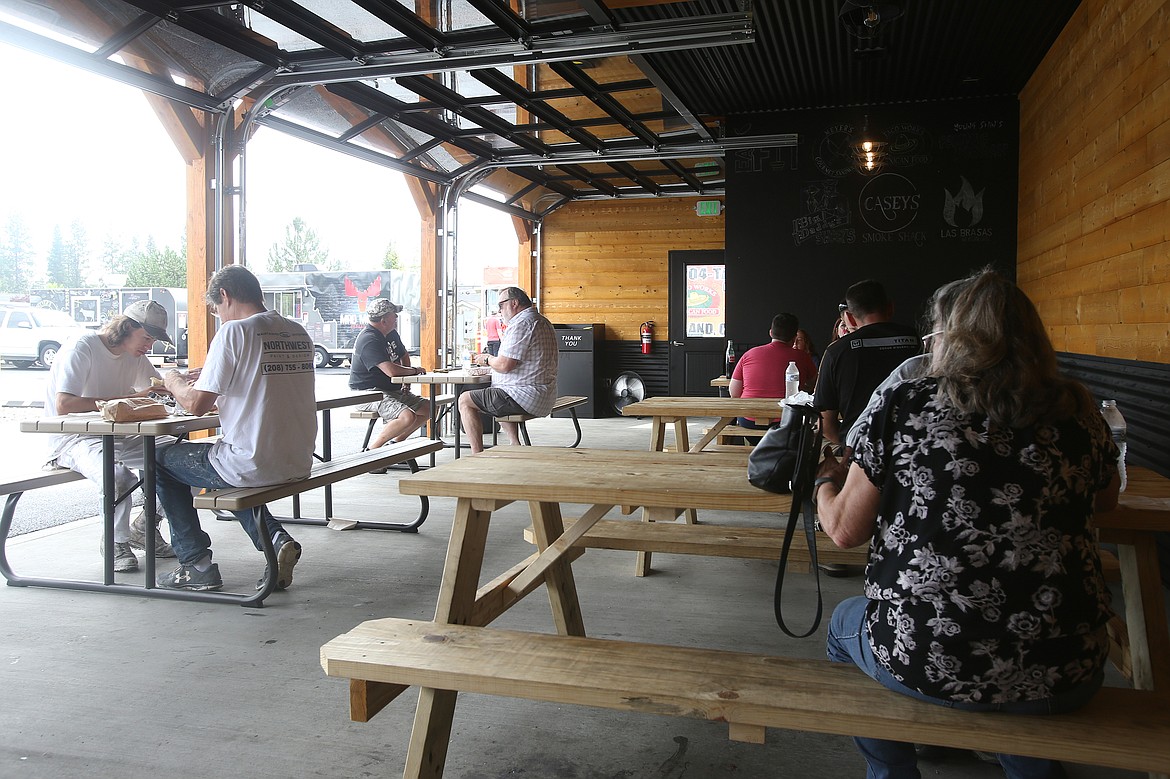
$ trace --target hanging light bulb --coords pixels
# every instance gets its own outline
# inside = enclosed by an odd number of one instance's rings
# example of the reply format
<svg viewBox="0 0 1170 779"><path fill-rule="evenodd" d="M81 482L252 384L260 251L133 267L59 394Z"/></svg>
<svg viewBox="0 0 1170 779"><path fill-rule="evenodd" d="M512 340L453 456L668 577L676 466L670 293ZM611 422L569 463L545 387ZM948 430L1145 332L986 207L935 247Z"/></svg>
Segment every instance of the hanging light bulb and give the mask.
<svg viewBox="0 0 1170 779"><path fill-rule="evenodd" d="M864 174L871 174L877 172L884 165L884 152L886 144L880 135L871 131L868 127L868 116L865 117L861 130L850 143L858 170Z"/></svg>

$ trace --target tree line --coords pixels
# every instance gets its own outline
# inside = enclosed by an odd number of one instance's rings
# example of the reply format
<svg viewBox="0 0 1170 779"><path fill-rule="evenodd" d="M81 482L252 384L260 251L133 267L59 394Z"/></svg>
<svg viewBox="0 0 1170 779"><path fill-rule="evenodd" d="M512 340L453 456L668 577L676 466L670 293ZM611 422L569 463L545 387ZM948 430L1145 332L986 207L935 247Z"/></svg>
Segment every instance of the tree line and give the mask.
<svg viewBox="0 0 1170 779"><path fill-rule="evenodd" d="M135 237L126 242L108 234L96 247L81 222L75 219L65 229L60 225L53 226L43 273L37 267L38 254L34 246L31 232L20 213L12 213L0 227L0 292L25 294L33 287L51 287L72 288L89 286L186 287L186 235L181 236L178 247L159 246L152 236L141 243Z"/></svg>
<svg viewBox="0 0 1170 779"><path fill-rule="evenodd" d="M108 235L95 247L81 221L76 219L65 228L58 224L53 226L43 274L39 269L31 232L20 213L12 213L0 227L0 292L23 294L36 287L69 288L115 286L138 287L185 287L187 283L186 234L181 235L177 247L159 246L152 236L142 242L136 237L127 241ZM342 270L340 261L331 257L313 228L300 216L286 226L284 238L270 246L267 258L267 271L293 271L298 265L313 264L320 270ZM382 268L399 269L403 266L394 243L390 241L379 264Z"/></svg>

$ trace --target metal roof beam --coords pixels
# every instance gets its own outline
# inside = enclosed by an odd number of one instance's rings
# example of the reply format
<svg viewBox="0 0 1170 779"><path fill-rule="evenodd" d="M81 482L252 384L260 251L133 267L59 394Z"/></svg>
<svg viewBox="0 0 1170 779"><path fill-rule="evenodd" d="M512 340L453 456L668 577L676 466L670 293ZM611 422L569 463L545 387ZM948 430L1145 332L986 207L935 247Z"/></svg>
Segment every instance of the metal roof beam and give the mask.
<svg viewBox="0 0 1170 779"><path fill-rule="evenodd" d="M409 39L429 51L435 51L446 45L446 41L439 32L401 4L392 0L353 0L354 4L362 8L369 13L397 30Z"/></svg>
<svg viewBox="0 0 1170 779"><path fill-rule="evenodd" d="M512 103L548 123L552 128L561 132L587 148L599 151L604 148L604 144L592 134L577 128L568 117L545 103L534 98L532 93L512 79L495 69L486 69L472 72L472 76L501 95Z"/></svg>
<svg viewBox="0 0 1170 779"><path fill-rule="evenodd" d="M124 0L129 4L205 38L210 41L256 61L274 68L284 68L289 64L285 53L274 45L267 46L261 41L266 40L247 29L212 11L204 10L188 11L159 0Z"/></svg>
<svg viewBox="0 0 1170 779"><path fill-rule="evenodd" d="M577 89L603 111L649 146L656 147L661 144L661 140L643 124L639 122L616 100L599 87L597 83L586 75L577 66L567 63L560 62L550 64L550 68Z"/></svg>
<svg viewBox="0 0 1170 779"><path fill-rule="evenodd" d="M646 75L663 97L678 113L680 117L690 125L700 137L706 140L712 139L714 135L704 122L687 106L673 89L667 84L665 80L649 62L646 57L639 55L631 55L630 60Z"/></svg>
<svg viewBox="0 0 1170 779"><path fill-rule="evenodd" d="M317 64L301 63L293 71L276 75L268 83L275 86L307 83L320 84L370 79L435 74L454 71L555 62L568 60L742 44L755 41L749 15L729 14L633 25L626 31L585 32L561 36L463 48L451 47L440 51L401 55L371 56L366 64L330 62Z"/></svg>
<svg viewBox="0 0 1170 779"><path fill-rule="evenodd" d="M214 113L222 112L223 108L217 101L202 93L176 84L173 80L159 78L136 69L104 58L99 59L84 51L36 34L4 22L0 22L0 41L37 53L93 73L178 102L191 107Z"/></svg>
<svg viewBox="0 0 1170 779"><path fill-rule="evenodd" d="M639 171L627 162L613 162L609 165L617 172L640 186L645 190L653 194L659 194L662 190L662 186L654 182L647 178Z"/></svg>
<svg viewBox="0 0 1170 779"><path fill-rule="evenodd" d="M315 42L324 48L339 56L354 60L358 59L364 54L358 42L326 20L295 3L287 0L243 0L243 4L254 11Z"/></svg>
<svg viewBox="0 0 1170 779"><path fill-rule="evenodd" d="M532 27L525 20L506 5L495 0L467 0L469 4L485 17L498 28L515 41L532 35Z"/></svg>
<svg viewBox="0 0 1170 779"><path fill-rule="evenodd" d="M91 55L96 58L107 59L161 21L158 17L151 14L142 14L130 23L122 28L109 39L97 50Z"/></svg>
<svg viewBox="0 0 1170 779"><path fill-rule="evenodd" d="M371 111L384 114L395 121L440 139L484 160L496 159L498 155L494 148L478 139L461 137L452 135L450 125L428 116L410 114L400 111L398 107L405 106L403 102L365 85L339 83L326 87L329 91Z"/></svg>
<svg viewBox="0 0 1170 779"><path fill-rule="evenodd" d="M511 204L520 201L526 195L536 189L538 185L534 183L530 183L530 184L515 192L510 195L505 202Z"/></svg>
<svg viewBox="0 0 1170 779"><path fill-rule="evenodd" d="M675 160L665 160L664 163L667 168L681 179L685 181L697 190L701 190L705 187L700 180Z"/></svg>
<svg viewBox="0 0 1170 779"><path fill-rule="evenodd" d="M509 214L528 220L535 220L539 218L537 214L528 210L514 206L509 203L502 203L491 198L468 191L462 194L460 198L472 201Z"/></svg>
<svg viewBox="0 0 1170 779"><path fill-rule="evenodd" d="M513 125L485 109L475 106L468 106L458 93L429 78L421 77L398 78L398 85L411 90L441 107L473 122L487 131L500 136L535 154L542 154L548 151L549 147L535 139L516 131Z"/></svg>
<svg viewBox="0 0 1170 779"><path fill-rule="evenodd" d="M451 180L448 176L414 165L402 162L394 158L365 147L343 142L334 137L279 118L270 114L256 120L257 123L320 146L427 181L443 185L449 184Z"/></svg>
<svg viewBox="0 0 1170 779"><path fill-rule="evenodd" d="M613 197L617 195L618 188L603 181L598 177L594 176L586 169L580 165L576 164L565 164L558 167L568 173L575 178L588 184L593 187L598 191Z"/></svg>

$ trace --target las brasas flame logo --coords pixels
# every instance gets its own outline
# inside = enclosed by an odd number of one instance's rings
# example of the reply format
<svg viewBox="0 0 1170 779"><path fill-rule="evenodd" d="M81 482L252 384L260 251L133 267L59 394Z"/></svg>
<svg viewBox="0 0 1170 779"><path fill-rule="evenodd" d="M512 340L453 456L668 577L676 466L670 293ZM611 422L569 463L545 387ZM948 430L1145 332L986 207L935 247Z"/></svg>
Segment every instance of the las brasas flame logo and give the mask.
<svg viewBox="0 0 1170 779"><path fill-rule="evenodd" d="M961 177L961 186L957 192L953 194L949 190L944 188L943 220L948 225L955 228L968 227L974 227L982 221L983 215L983 198L986 188L982 189L976 194L971 185L965 177Z"/></svg>

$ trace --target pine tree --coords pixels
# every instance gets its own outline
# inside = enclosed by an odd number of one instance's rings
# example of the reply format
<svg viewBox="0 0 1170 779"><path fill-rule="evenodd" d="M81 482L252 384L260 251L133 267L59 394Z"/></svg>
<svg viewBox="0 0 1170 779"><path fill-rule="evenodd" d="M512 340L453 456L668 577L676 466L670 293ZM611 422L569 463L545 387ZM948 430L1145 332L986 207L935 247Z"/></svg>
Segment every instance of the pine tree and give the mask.
<svg viewBox="0 0 1170 779"><path fill-rule="evenodd" d="M146 247L131 260L127 268L126 286L135 287L186 287L186 254L168 246L159 249L152 236L146 240Z"/></svg>
<svg viewBox="0 0 1170 779"><path fill-rule="evenodd" d="M383 259L381 268L399 270L403 268L400 256L394 243L390 242L387 247Z"/></svg>
<svg viewBox="0 0 1170 779"><path fill-rule="evenodd" d="M317 233L298 216L286 227L284 243L273 243L268 254L268 269L273 272L285 272L294 270L298 264L313 264L320 268L328 267L328 250L322 248Z"/></svg>
<svg viewBox="0 0 1170 779"><path fill-rule="evenodd" d="M54 224L47 262L48 287L69 287L67 250L60 226Z"/></svg>
<svg viewBox="0 0 1170 779"><path fill-rule="evenodd" d="M76 219L70 225L70 239L65 244L66 274L67 278L65 286L72 288L81 287L83 278L85 274L89 250L87 233L80 220Z"/></svg>
<svg viewBox="0 0 1170 779"><path fill-rule="evenodd" d="M10 214L0 239L0 291L16 293L27 293L30 285L30 275L34 257L34 253L28 229L21 215L15 212Z"/></svg>

